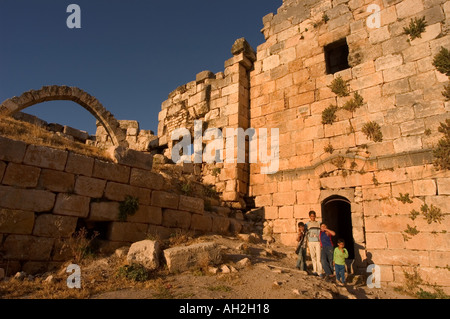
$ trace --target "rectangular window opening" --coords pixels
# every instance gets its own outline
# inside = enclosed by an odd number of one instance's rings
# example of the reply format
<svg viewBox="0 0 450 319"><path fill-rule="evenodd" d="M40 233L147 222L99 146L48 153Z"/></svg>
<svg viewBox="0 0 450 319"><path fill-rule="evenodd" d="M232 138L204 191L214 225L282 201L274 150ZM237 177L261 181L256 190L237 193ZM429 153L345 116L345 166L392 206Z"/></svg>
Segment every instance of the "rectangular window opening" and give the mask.
<svg viewBox="0 0 450 319"><path fill-rule="evenodd" d="M348 61L349 51L348 45L345 38L338 41L332 43L324 47L326 64L326 68L327 74L333 74L340 71L350 68Z"/></svg>

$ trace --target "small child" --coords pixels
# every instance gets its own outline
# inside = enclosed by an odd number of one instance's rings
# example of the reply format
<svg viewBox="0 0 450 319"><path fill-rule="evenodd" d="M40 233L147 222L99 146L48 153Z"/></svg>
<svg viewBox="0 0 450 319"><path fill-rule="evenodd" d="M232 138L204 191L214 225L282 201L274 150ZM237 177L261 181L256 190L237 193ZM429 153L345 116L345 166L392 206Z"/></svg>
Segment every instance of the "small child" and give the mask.
<svg viewBox="0 0 450 319"><path fill-rule="evenodd" d="M345 259L349 257L348 252L346 248L344 248L345 244L345 242L343 239L339 239L337 243L338 243L338 248L337 246L334 250L333 259L333 263L335 267L336 279L337 283L341 285L345 285Z"/></svg>
<svg viewBox="0 0 450 319"><path fill-rule="evenodd" d="M298 234L297 241L299 242L296 250L296 254L298 254L297 265L296 263L296 268L301 270L306 271L306 242L305 225L303 222L299 222L298 225Z"/></svg>

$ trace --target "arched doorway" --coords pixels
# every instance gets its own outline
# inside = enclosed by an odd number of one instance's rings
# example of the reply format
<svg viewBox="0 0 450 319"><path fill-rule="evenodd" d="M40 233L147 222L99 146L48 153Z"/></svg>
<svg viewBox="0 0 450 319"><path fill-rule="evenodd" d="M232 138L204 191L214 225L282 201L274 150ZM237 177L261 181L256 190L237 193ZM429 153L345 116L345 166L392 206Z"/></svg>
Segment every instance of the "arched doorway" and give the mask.
<svg viewBox="0 0 450 319"><path fill-rule="evenodd" d="M328 228L336 232L336 236L333 237L333 242L336 247L337 241L340 237L345 240L345 246L349 253L349 259L354 259L355 257L352 220L351 213L351 204L349 200L344 197L337 195L333 195L324 200L321 207L322 211L322 221L326 224Z"/></svg>

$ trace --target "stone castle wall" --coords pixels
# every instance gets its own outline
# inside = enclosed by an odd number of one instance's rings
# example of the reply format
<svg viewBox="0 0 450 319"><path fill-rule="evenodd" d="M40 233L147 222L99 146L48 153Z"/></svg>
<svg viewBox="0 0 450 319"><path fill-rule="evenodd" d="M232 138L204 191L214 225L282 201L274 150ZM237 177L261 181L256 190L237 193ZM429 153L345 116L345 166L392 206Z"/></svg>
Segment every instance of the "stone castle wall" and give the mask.
<svg viewBox="0 0 450 319"><path fill-rule="evenodd" d="M161 143L169 146L167 154L170 158L170 133L177 127L192 127L193 119L204 119L208 127L279 128L279 171L275 174L261 174L261 164L244 164L242 170L235 164L227 167L229 174L222 172L216 178L206 174L204 179L217 185L227 199L253 197L256 207L264 207L267 233L271 233L284 244L295 245L297 221L308 221L308 211L315 210L321 220L325 214L325 205L331 197L349 201L355 254L354 270L364 272L369 263L375 263L382 268L382 282L403 282L405 272L418 266L422 278L429 282L448 287L448 266L450 259L449 172L435 170L432 149L441 137L437 130L440 124L450 117L450 105L441 94L449 79L436 70L431 62L442 46L450 50L450 4L442 0L377 0L373 1L355 0L285 0L276 14L269 14L263 18L265 42L257 48L256 58L242 64L242 79L249 77L249 84L237 85L238 67L231 60L226 62L224 74L200 73L197 79L173 92L162 106L158 136ZM348 45L348 67L338 72L330 73L324 47L337 42ZM412 40L403 32L412 19L424 17L428 25L420 37ZM427 223L422 214L415 219L411 212L420 212L424 204L440 209L443 216L441 222ZM381 127L382 141L375 142L362 132L367 122L375 122ZM339 76L348 83L350 96L338 97L329 87ZM380 8L381 25L376 29L366 23L372 13L367 10L373 3ZM336 119L333 124L322 124L323 111L331 105L337 105ZM354 111L341 109L356 93L363 97L363 105ZM420 232L412 237L404 232L410 227ZM399 200L400 194L409 196L412 202L403 203ZM211 168L223 168L220 163ZM326 218L339 219L338 215Z"/></svg>
<svg viewBox="0 0 450 319"><path fill-rule="evenodd" d="M295 244L297 221L308 221L308 210L315 210L321 219L323 215L323 204L329 196L340 195L350 201L355 251L355 266L364 269L370 261L382 266L382 281L403 281L403 270L419 265L422 278L449 287L448 272L450 236L449 232L450 221L449 172L435 171L431 149L442 136L437 131L438 125L450 116L450 105L441 94L448 78L438 72L432 64L433 58L442 47L450 48L449 24L450 18L449 2L416 0L396 1L285 1L276 15L270 14L263 18L266 41L257 48L257 59L251 72L250 126L257 128L279 127L280 131L280 171L272 176L259 174L260 165L252 164L250 172L250 195L255 197L256 206L264 206L267 220L282 242L291 245ZM350 67L334 74L327 74L324 46L345 38L349 49L348 62ZM364 98L364 104L354 112L338 109L334 124L322 124L322 112L331 105L342 107L353 95L356 91ZM422 216L413 220L409 217L412 210L420 211L423 204L434 205L446 215L442 223L428 224ZM404 29L414 17L426 17L427 27L421 38L409 41ZM383 138L382 142L373 142L361 130L368 121L374 121L380 125ZM366 21L370 14L367 10L369 4L377 4L381 9L381 28L368 28ZM339 97L328 88L338 76L349 82L350 93L349 97ZM416 228L421 232L407 241L403 235L408 225ZM401 193L410 195L412 203L403 204L395 198ZM324 149L330 145L335 149L331 154Z"/></svg>
<svg viewBox="0 0 450 319"><path fill-rule="evenodd" d="M144 239L149 235L167 238L178 231L187 230L198 232L227 233L234 226L242 222L223 214L204 211L204 199L174 194L162 175L151 171L152 165L151 156L118 147L114 151L119 164L81 155L71 152L33 145L0 137L0 268L7 269L9 275L22 269L28 273L45 272L48 267L57 266L73 257L69 248L61 249L73 232L85 226L89 231L100 230L100 251L107 252L130 243ZM134 215L128 216L125 222L119 220L119 207L127 195L139 199L139 209Z"/></svg>

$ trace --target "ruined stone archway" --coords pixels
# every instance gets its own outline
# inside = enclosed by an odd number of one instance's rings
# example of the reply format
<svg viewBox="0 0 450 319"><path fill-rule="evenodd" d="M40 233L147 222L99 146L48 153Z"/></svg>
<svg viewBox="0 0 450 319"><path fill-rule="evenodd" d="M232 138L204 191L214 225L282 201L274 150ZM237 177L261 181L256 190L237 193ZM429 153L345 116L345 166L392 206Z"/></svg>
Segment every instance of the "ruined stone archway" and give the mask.
<svg viewBox="0 0 450 319"><path fill-rule="evenodd" d="M84 91L76 87L62 86L54 85L52 86L45 86L38 90L32 90L25 92L20 96L11 98L4 101L0 106L0 118L13 114L33 105L48 101L59 100L70 100L80 105L92 114L105 128L111 138L113 145L128 147L128 145L125 132L121 129L119 123L110 112L106 110L98 100Z"/></svg>

